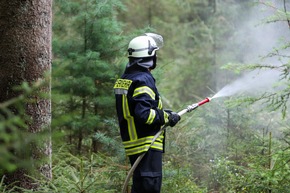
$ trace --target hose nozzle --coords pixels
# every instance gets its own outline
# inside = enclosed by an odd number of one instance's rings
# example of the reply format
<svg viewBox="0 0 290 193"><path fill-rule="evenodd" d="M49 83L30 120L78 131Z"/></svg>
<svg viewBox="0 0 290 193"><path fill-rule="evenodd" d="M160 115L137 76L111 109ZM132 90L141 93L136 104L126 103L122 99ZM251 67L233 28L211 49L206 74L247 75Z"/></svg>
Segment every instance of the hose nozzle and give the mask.
<svg viewBox="0 0 290 193"><path fill-rule="evenodd" d="M203 100L197 103L195 103L191 105L190 105L185 109L181 110L183 111L178 112L179 117L180 116L188 112L190 112L194 110L200 106L210 101L212 98L208 98L210 97L206 98Z"/></svg>
<svg viewBox="0 0 290 193"><path fill-rule="evenodd" d="M210 102L211 98L207 97L209 98L206 98L198 103L198 106L200 106L208 102Z"/></svg>

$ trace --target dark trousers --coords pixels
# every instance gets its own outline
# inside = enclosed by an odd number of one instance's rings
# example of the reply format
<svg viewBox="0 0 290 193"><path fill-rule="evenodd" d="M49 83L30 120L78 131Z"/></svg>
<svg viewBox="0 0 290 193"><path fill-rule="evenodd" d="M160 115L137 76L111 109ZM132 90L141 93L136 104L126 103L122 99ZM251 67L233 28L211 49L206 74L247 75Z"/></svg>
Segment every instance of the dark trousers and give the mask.
<svg viewBox="0 0 290 193"><path fill-rule="evenodd" d="M160 193L161 191L162 177L162 152L153 150L150 149L144 156L135 170L133 176L133 184L131 193ZM133 165L138 156L134 155L129 157L130 159L131 165Z"/></svg>

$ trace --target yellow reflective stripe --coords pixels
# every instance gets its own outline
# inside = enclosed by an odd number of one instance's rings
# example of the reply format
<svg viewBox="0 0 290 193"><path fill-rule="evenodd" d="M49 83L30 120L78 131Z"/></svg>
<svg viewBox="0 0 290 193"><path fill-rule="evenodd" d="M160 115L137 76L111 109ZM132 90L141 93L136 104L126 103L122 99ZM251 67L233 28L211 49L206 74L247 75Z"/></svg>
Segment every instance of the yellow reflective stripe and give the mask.
<svg viewBox="0 0 290 193"><path fill-rule="evenodd" d="M169 120L169 116L165 111L164 114L164 120L166 124Z"/></svg>
<svg viewBox="0 0 290 193"><path fill-rule="evenodd" d="M123 95L122 98L122 106L124 117L127 121L128 126L128 130L130 138L130 140L136 140L138 138L135 126L134 119L130 114L130 112L128 102L126 95Z"/></svg>
<svg viewBox="0 0 290 193"><path fill-rule="evenodd" d="M152 123L154 120L156 116L156 111L152 109L150 109L150 112L148 118L146 122L146 124L152 124Z"/></svg>
<svg viewBox="0 0 290 193"><path fill-rule="evenodd" d="M161 98L160 97L158 104L158 108L161 109L163 108L163 106Z"/></svg>
<svg viewBox="0 0 290 193"><path fill-rule="evenodd" d="M151 147L152 148L156 149L163 150L163 143L156 142L155 141Z"/></svg>
<svg viewBox="0 0 290 193"><path fill-rule="evenodd" d="M150 145L148 144L145 145L136 147L135 148L125 149L126 154L128 155L132 155L148 151L148 150L150 147ZM163 144L159 142L154 142L152 146L151 147L151 148L161 150L162 152L163 148Z"/></svg>
<svg viewBox="0 0 290 193"><path fill-rule="evenodd" d="M136 140L128 141L124 141L123 144L125 148L129 148L143 145L149 143L151 143L154 137L155 136L149 136L147 137L141 138ZM158 143L158 141L162 143L164 138L164 137L165 136L161 135L156 139L155 143L157 141Z"/></svg>
<svg viewBox="0 0 290 193"><path fill-rule="evenodd" d="M152 89L147 86L144 86L137 88L134 90L133 97L137 96L141 94L148 94L154 101L155 99L155 94Z"/></svg>
<svg viewBox="0 0 290 193"><path fill-rule="evenodd" d="M128 155L132 155L140 153L145 152L149 149L149 145L145 145L145 146L138 147L131 149L125 149L125 153Z"/></svg>

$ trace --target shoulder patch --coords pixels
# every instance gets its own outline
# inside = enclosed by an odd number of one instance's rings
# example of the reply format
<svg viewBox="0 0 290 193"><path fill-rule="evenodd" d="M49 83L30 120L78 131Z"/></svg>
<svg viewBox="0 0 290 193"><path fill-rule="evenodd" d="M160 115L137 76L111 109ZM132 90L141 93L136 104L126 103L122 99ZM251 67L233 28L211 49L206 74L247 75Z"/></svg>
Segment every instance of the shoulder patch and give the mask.
<svg viewBox="0 0 290 193"><path fill-rule="evenodd" d="M129 88L132 83L132 80L124 79L117 79L116 84L115 82L114 88L115 94L127 94Z"/></svg>

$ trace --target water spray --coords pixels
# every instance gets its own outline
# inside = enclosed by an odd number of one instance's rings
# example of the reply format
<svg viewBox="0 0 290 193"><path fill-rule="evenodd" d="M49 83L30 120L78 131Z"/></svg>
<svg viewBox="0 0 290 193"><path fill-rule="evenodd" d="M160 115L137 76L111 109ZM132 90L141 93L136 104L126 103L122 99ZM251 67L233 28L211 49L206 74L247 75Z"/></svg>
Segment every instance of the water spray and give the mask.
<svg viewBox="0 0 290 193"><path fill-rule="evenodd" d="M126 191L129 181L133 174L133 173L140 162L145 155L147 153L145 152L139 156L136 160L131 168L128 173L124 184L123 186L122 193L126 193ZM204 105L204 104L209 102L213 99L208 97L203 100L197 103L192 104L188 106L184 109L179 112L178 113L179 116L181 116L186 113L190 112L194 110L200 106ZM161 128L155 135L152 141L147 150L148 151L155 141L167 127L168 126L167 124Z"/></svg>

